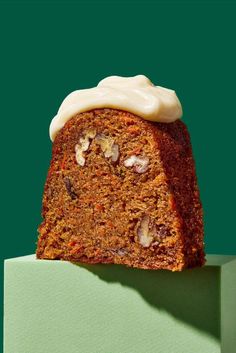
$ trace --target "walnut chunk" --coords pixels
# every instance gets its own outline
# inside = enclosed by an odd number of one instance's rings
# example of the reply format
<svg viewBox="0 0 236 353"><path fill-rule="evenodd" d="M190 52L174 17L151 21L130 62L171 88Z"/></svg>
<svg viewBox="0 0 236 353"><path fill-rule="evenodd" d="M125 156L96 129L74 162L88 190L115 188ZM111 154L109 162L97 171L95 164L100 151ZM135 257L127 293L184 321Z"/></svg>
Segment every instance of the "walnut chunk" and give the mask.
<svg viewBox="0 0 236 353"><path fill-rule="evenodd" d="M123 256L124 256L128 254L128 250L124 248L116 249L112 248L108 251L114 255Z"/></svg>
<svg viewBox="0 0 236 353"><path fill-rule="evenodd" d="M65 185L67 192L71 198L73 200L77 198L77 194L75 192L70 179L68 178L70 177L65 177L64 180Z"/></svg>
<svg viewBox="0 0 236 353"><path fill-rule="evenodd" d="M156 229L156 237L161 240L162 239L166 238L170 236L171 236L171 229L164 224L159 224Z"/></svg>
<svg viewBox="0 0 236 353"><path fill-rule="evenodd" d="M96 135L96 130L94 129L88 129L90 130L86 130L80 138L79 141L79 143L75 145L76 161L79 164L77 165L83 166L85 165L85 161L84 152L87 151L90 145L91 141Z"/></svg>
<svg viewBox="0 0 236 353"><path fill-rule="evenodd" d="M112 154L111 158L113 162L116 162L118 160L119 156L119 148L118 144L113 144L112 147Z"/></svg>
<svg viewBox="0 0 236 353"><path fill-rule="evenodd" d="M115 162L118 160L119 156L119 147L118 145L114 143L114 141L111 137L107 136L106 135L101 133L102 134L98 134L95 139L96 141L100 146L105 157L108 158L112 157L111 158L112 161Z"/></svg>
<svg viewBox="0 0 236 353"><path fill-rule="evenodd" d="M75 154L76 161L78 165L83 166L85 165L85 159L83 155L83 151L80 145L78 144L76 144L75 149L76 156Z"/></svg>
<svg viewBox="0 0 236 353"><path fill-rule="evenodd" d="M134 170L138 173L143 173L147 171L149 163L149 158L144 156L140 156L132 155L124 161L124 166L127 167L134 167Z"/></svg>
<svg viewBox="0 0 236 353"><path fill-rule="evenodd" d="M149 216L147 215L145 215L142 219L139 227L137 232L139 240L139 243L144 247L149 247L154 239L156 235L156 227L154 224L153 226Z"/></svg>
<svg viewBox="0 0 236 353"><path fill-rule="evenodd" d="M139 227L137 231L139 242L142 246L146 248L150 246L159 246L160 243L166 238L170 236L171 236L171 229L167 226L164 224L155 224L154 219L153 219L148 215L144 215L141 220Z"/></svg>

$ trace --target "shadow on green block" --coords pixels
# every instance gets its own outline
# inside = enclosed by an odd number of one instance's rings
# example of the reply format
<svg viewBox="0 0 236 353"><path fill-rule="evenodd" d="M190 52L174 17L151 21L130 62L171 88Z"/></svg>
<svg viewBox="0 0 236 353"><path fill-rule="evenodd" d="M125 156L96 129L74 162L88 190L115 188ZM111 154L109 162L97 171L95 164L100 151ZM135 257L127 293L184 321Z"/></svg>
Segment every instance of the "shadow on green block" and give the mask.
<svg viewBox="0 0 236 353"><path fill-rule="evenodd" d="M177 319L200 330L213 337L220 340L220 269L216 267L208 267L189 269L182 272L173 272L162 270L155 271L147 270L132 269L119 265L105 265L101 264L91 265L78 264L74 263L74 265L82 267L96 275L102 280L108 283L119 283L123 286L127 286L138 292L147 303L158 310L164 310L169 313Z"/></svg>

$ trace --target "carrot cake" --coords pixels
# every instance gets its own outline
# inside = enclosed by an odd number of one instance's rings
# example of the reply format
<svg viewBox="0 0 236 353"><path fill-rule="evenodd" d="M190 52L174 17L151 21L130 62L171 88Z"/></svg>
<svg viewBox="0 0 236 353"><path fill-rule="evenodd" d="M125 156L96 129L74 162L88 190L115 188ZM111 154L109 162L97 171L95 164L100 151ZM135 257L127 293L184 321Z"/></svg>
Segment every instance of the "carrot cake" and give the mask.
<svg viewBox="0 0 236 353"><path fill-rule="evenodd" d="M142 75L131 77L110 76L104 79L94 88L80 90L73 92L66 97L50 125L50 136L53 142L52 157L44 189L42 213L43 221L39 228L37 259L56 259L87 263L109 263L120 264L143 269L167 269L173 271L180 271L186 268L201 266L205 263L203 236L203 215L190 139L186 126L181 119L182 107L174 91L158 86L154 86L148 78Z"/></svg>

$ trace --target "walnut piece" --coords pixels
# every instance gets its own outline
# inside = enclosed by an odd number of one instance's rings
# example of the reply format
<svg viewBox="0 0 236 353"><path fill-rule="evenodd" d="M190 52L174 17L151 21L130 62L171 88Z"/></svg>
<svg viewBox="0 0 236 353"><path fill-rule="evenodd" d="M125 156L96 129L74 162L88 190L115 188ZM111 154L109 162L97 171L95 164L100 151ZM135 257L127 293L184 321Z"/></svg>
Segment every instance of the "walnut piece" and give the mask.
<svg viewBox="0 0 236 353"><path fill-rule="evenodd" d="M169 227L164 224L155 224L153 219L151 219L149 215L144 215L141 220L140 225L137 231L139 242L143 247L149 247L150 245L154 246L158 245L162 242L163 242L164 238L171 236L171 230Z"/></svg>
<svg viewBox="0 0 236 353"><path fill-rule="evenodd" d="M149 158L144 156L145 157L141 156L132 155L124 161L124 166L127 167L134 167L134 170L138 173L143 173L147 171L149 163Z"/></svg>
<svg viewBox="0 0 236 353"><path fill-rule="evenodd" d="M65 185L67 192L71 198L73 200L77 198L77 194L75 192L70 179L68 178L70 177L65 177L64 180Z"/></svg>
<svg viewBox="0 0 236 353"><path fill-rule="evenodd" d="M128 250L124 248L116 249L112 248L108 251L114 255L125 256L128 252Z"/></svg>
<svg viewBox="0 0 236 353"><path fill-rule="evenodd" d="M101 133L102 134L98 134L95 139L96 141L100 146L105 157L108 158L112 157L111 158L112 161L115 162L118 160L119 156L119 146L116 144L115 144L113 139L112 138Z"/></svg>
<svg viewBox="0 0 236 353"><path fill-rule="evenodd" d="M83 151L81 146L78 144L76 144L75 148L76 156L75 154L76 162L79 164L77 165L84 166L85 164L85 159L83 155Z"/></svg>
<svg viewBox="0 0 236 353"><path fill-rule="evenodd" d="M79 143L75 145L76 160L77 162L80 166L84 166L85 164L84 152L87 151L90 145L91 141L96 135L96 130L94 129L90 129L84 132L84 136L81 136L79 140Z"/></svg>
<svg viewBox="0 0 236 353"><path fill-rule="evenodd" d="M156 227L155 225L151 225L150 218L148 215L145 215L142 219L139 227L137 232L139 239L139 243L144 247L149 247L151 244L153 240L156 235Z"/></svg>

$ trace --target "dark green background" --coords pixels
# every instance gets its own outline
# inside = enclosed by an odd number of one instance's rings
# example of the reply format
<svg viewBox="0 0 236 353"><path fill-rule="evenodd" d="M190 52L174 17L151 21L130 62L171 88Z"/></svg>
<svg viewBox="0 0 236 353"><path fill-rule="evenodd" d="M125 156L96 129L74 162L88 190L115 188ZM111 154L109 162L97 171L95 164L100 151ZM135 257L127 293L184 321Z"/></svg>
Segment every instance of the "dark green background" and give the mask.
<svg viewBox="0 0 236 353"><path fill-rule="evenodd" d="M48 134L49 123L56 112L63 98L72 90L94 86L101 79L109 75L120 75L129 76L142 73L148 76L156 84L175 89L183 105L184 119L190 131L197 168L198 177L205 214L205 239L207 253L236 254L235 213L235 170L236 100L235 95L236 69L235 39L236 27L236 4L227 2L138 2L87 2L83 3L5 3L0 4L1 62L1 136L0 140L1 172L1 259L34 253L37 234L37 227L41 220L40 213L43 187L51 154L51 144Z"/></svg>

